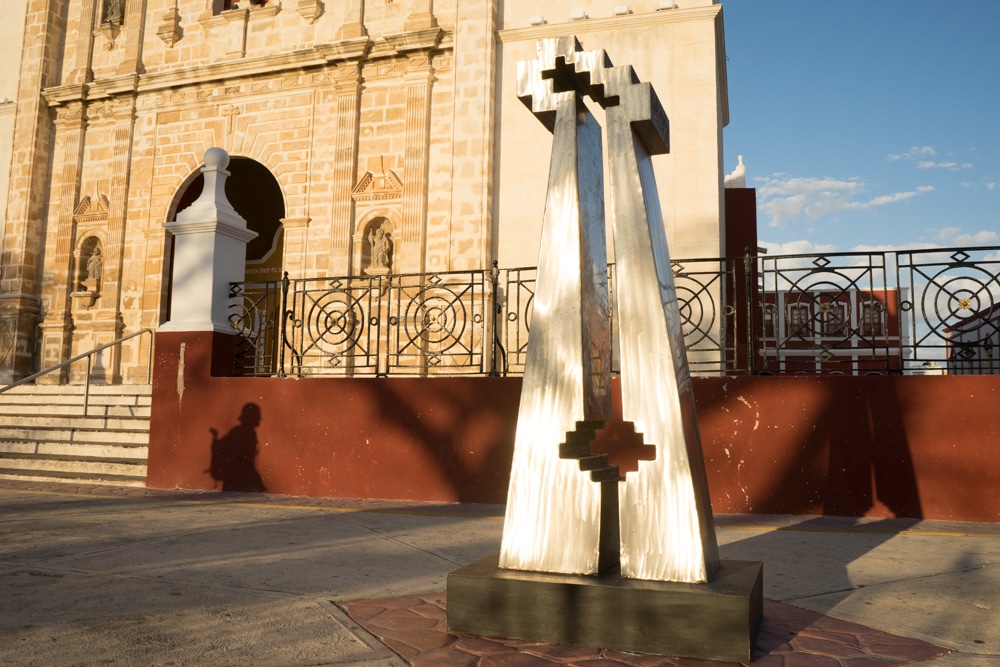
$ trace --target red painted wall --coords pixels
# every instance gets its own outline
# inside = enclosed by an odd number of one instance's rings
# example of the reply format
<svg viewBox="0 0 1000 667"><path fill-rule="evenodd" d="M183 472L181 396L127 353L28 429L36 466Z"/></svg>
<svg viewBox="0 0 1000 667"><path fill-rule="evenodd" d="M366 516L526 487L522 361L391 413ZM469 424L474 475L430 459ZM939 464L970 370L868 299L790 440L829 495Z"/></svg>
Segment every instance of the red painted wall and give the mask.
<svg viewBox="0 0 1000 667"><path fill-rule="evenodd" d="M157 333L148 486L159 488L220 489L224 487L252 489L258 481L269 492L293 495L491 503L505 502L520 388L520 378L339 378L283 379L212 377L210 369L228 357L229 337L208 333ZM956 376L776 377L696 378L695 389L714 512L892 516L977 521L1000 521L1000 428L1000 376ZM608 452L626 471L650 452L625 423L609 423L591 450ZM214 465L212 428L218 433Z"/></svg>

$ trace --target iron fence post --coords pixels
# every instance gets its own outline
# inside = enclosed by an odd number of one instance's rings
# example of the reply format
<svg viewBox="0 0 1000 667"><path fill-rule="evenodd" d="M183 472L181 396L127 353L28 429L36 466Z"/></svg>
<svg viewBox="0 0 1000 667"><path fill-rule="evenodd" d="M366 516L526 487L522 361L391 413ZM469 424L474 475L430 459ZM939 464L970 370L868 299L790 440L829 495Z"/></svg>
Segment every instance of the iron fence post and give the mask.
<svg viewBox="0 0 1000 667"><path fill-rule="evenodd" d="M752 376L755 371L756 351L754 341L754 326L753 317L756 294L754 287L754 277L756 265L756 257L751 253L751 248L747 246L744 253L744 271L746 302L746 335L747 373ZM752 268L750 262L754 263Z"/></svg>
<svg viewBox="0 0 1000 667"><path fill-rule="evenodd" d="M280 321L278 333L279 345L280 351L279 356L277 373L278 377L286 377L285 364L285 348L287 344L286 335L286 322L290 314L287 310L287 299L290 283L288 272L284 271L281 283L281 296L279 305Z"/></svg>

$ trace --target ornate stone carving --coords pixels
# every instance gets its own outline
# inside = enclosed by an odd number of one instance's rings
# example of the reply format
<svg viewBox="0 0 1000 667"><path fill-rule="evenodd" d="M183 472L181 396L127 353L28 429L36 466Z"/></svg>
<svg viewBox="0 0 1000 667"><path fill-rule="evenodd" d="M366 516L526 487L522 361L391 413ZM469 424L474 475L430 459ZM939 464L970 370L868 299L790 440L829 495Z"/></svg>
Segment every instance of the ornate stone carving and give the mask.
<svg viewBox="0 0 1000 667"><path fill-rule="evenodd" d="M377 176L368 170L351 192L354 202L371 202L398 199L403 196L403 185L398 176L391 170L384 170Z"/></svg>
<svg viewBox="0 0 1000 667"><path fill-rule="evenodd" d="M157 35L170 49L178 41L182 38L183 34L180 24L180 15L177 6L177 0L174 0L174 5L167 13L163 15L162 22L157 30Z"/></svg>
<svg viewBox="0 0 1000 667"><path fill-rule="evenodd" d="M125 0L105 0L102 9L102 19L95 31L95 35L102 35L108 42L105 48L111 51L114 47L114 43L121 31L121 27L124 23Z"/></svg>
<svg viewBox="0 0 1000 667"><path fill-rule="evenodd" d="M296 10L308 23L313 24L322 14L324 10L324 3L320 0L300 0L296 6Z"/></svg>

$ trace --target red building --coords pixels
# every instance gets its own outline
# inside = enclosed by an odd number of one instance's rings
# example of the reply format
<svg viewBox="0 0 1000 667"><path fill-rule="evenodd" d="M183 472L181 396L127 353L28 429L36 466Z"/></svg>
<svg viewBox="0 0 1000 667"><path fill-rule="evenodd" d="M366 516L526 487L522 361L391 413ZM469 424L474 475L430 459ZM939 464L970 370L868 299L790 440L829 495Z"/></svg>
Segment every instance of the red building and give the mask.
<svg viewBox="0 0 1000 667"><path fill-rule="evenodd" d="M766 291L758 294L761 320L756 328L757 368L766 373L841 374L864 375L885 373L902 369L909 338L905 318L899 318L899 303L907 294L895 288L870 290L849 289L825 291Z"/></svg>
<svg viewBox="0 0 1000 667"><path fill-rule="evenodd" d="M948 375L979 375L1000 373L1000 303L986 310L964 319L945 330L947 337L947 363Z"/></svg>

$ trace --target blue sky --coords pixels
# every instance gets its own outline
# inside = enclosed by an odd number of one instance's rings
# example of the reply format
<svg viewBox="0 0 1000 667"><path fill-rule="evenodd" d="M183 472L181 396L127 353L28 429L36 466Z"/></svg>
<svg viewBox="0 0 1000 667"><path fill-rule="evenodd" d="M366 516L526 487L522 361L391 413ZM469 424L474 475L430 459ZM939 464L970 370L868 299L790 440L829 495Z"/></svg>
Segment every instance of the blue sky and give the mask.
<svg viewBox="0 0 1000 667"><path fill-rule="evenodd" d="M759 242L773 254L1000 244L1000 0L724 0L731 124L724 130L725 170L730 172L742 153L747 170L747 186L757 188Z"/></svg>

